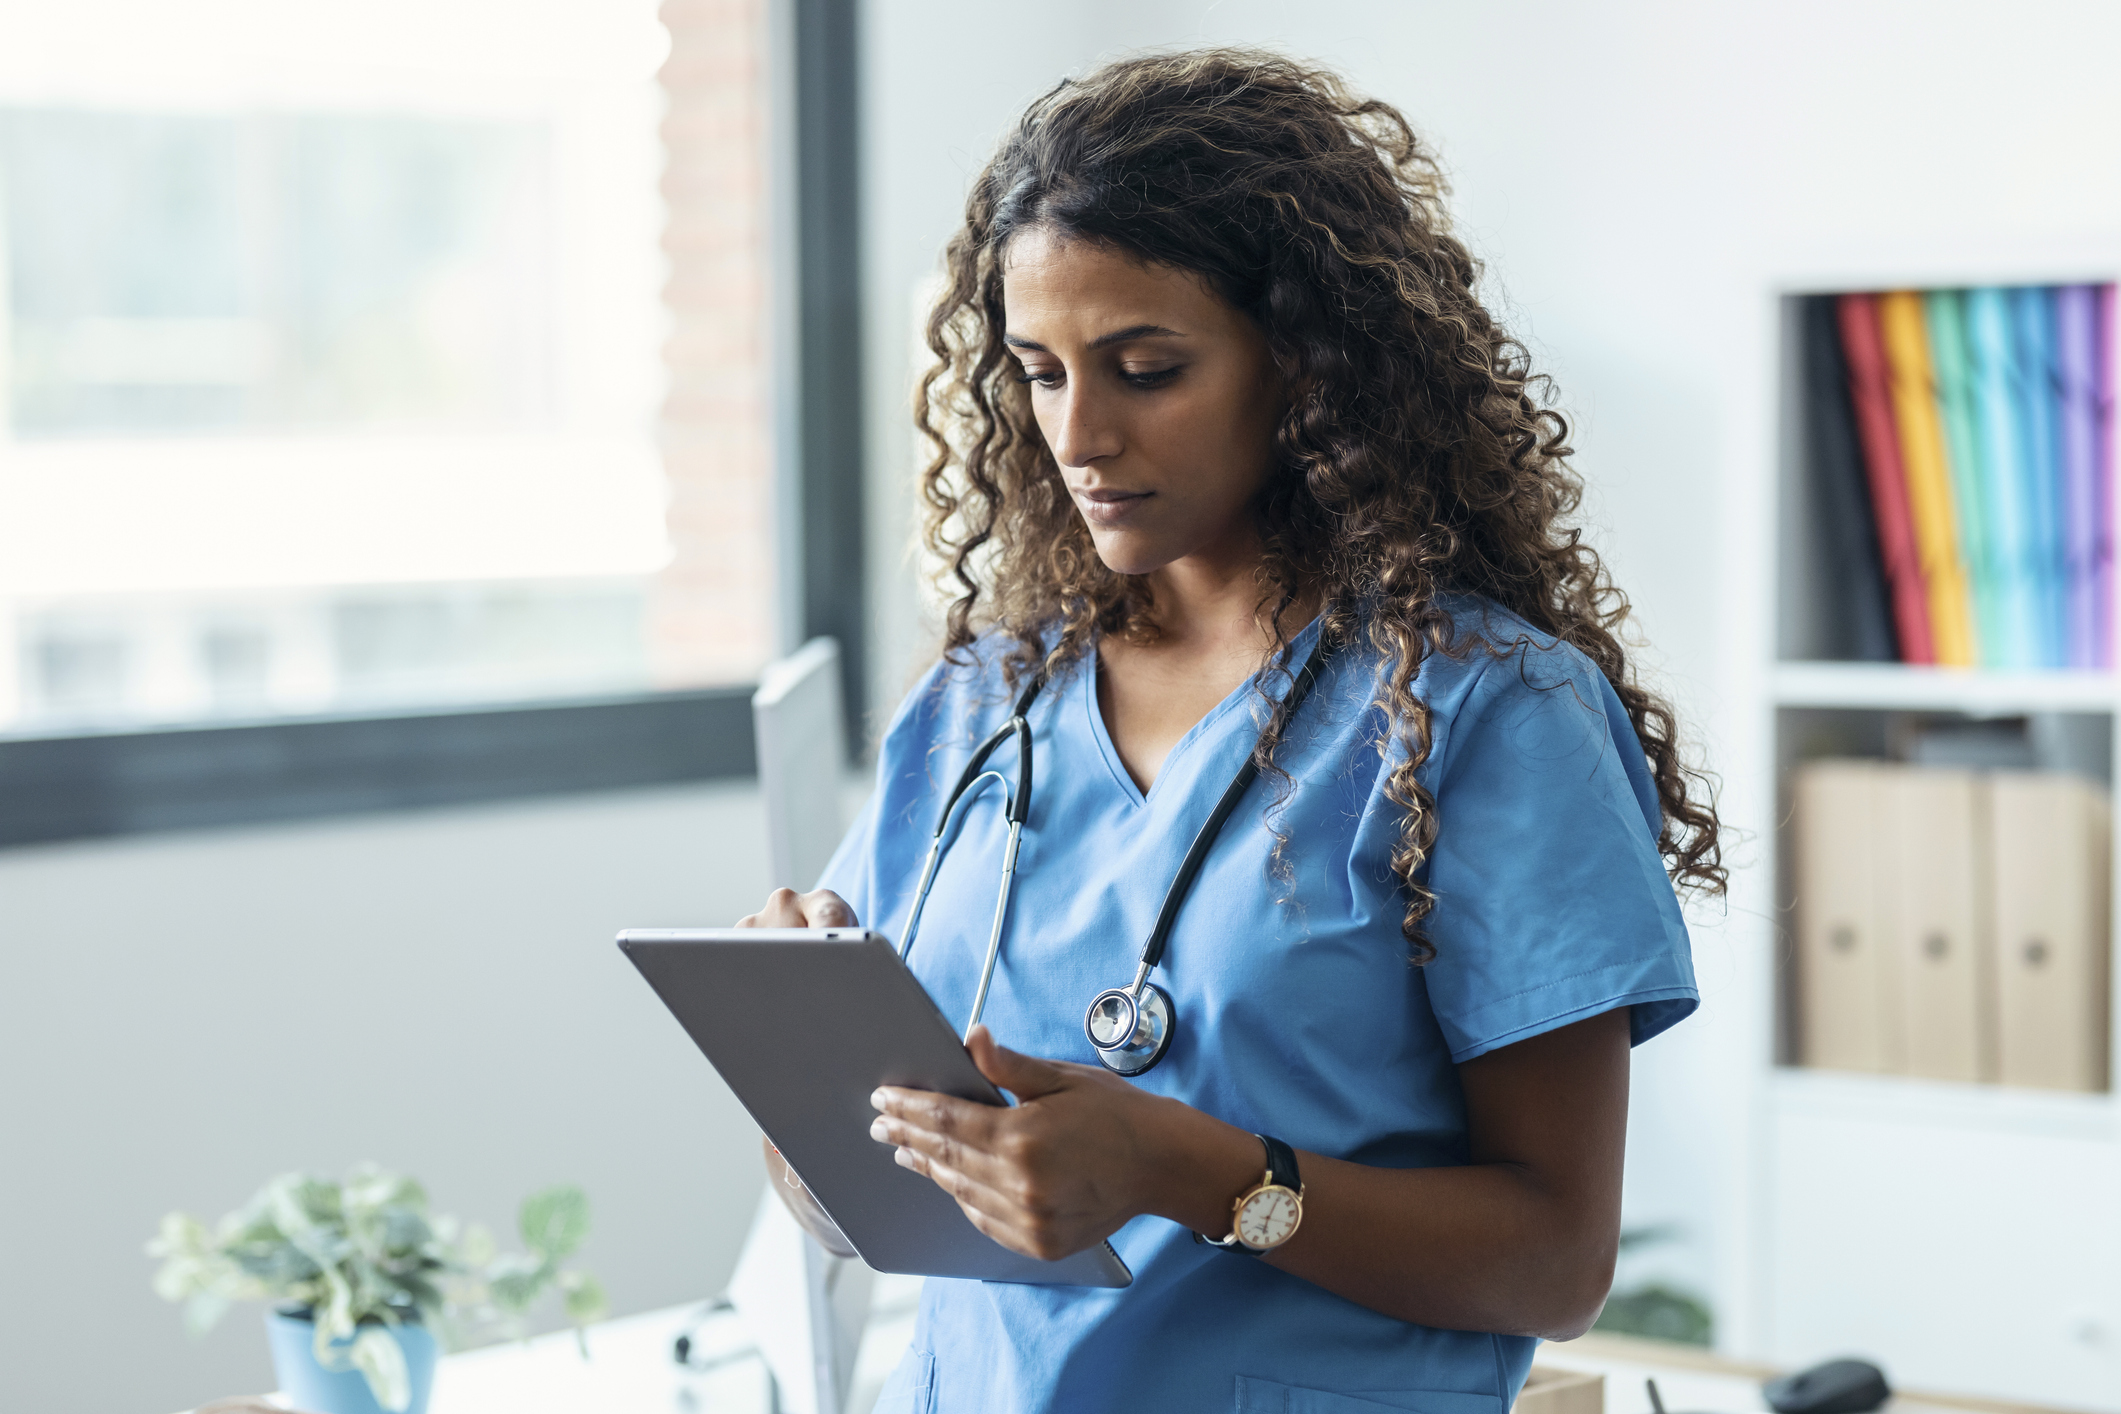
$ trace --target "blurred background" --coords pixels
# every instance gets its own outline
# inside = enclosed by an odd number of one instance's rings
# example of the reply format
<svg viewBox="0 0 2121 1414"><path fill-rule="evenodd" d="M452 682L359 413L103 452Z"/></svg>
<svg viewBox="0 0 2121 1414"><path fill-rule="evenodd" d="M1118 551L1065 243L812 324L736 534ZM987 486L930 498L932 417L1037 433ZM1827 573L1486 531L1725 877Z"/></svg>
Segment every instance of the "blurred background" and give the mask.
<svg viewBox="0 0 2121 1414"><path fill-rule="evenodd" d="M1807 1069L1791 1028L1790 773L1809 754L1901 755L1906 722L1996 721L2035 740L2060 713L2101 746L2070 759L2103 782L2120 694L2111 671L1963 674L1839 664L1790 625L1813 611L1792 301L1834 291L2111 281L2120 272L2121 12L2068 4L1453 5L1377 0L1084 0L1062 7L856 0L105 0L64 6L0 0L0 1271L0 1403L11 1409L164 1411L272 1381L249 1315L195 1342L151 1290L141 1245L165 1211L228 1212L273 1173L377 1161L419 1174L442 1209L500 1221L538 1184L580 1182L596 1208L589 1264L622 1315L713 1295L727 1281L762 1181L754 1128L609 943L620 926L726 925L768 889L748 697L764 664L818 633L841 641L855 762L931 647L909 551L917 322L971 177L1020 107L1065 75L1137 48L1246 42L1326 62L1402 109L1442 154L1490 302L1557 381L1591 493L1584 522L1634 603L1647 674L1675 699L1732 824L1732 895L1693 914L1701 1014L1637 1053L1618 1320L1776 1365L1862 1351L1912 1385L2074 1408L2121 1411L2121 1126L2106 1053L2080 1093Z"/></svg>

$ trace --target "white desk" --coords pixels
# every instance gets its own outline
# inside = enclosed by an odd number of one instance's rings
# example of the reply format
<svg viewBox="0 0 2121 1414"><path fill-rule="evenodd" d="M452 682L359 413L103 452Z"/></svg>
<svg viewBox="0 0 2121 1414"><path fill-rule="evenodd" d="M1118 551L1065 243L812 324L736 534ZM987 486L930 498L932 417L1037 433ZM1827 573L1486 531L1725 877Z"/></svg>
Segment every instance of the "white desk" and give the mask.
<svg viewBox="0 0 2121 1414"><path fill-rule="evenodd" d="M694 1358L707 1361L746 1343L727 1312L717 1313L693 1329L704 1301L598 1323L587 1331L589 1359L584 1361L572 1330L445 1356L439 1363L428 1414L713 1414L768 1414L770 1403L765 1367L754 1357L737 1359L702 1372L679 1367L673 1354L676 1337L692 1328ZM878 1277L875 1309L859 1351L848 1414L866 1414L911 1339L919 1279Z"/></svg>
<svg viewBox="0 0 2121 1414"><path fill-rule="evenodd" d="M767 1376L757 1359L740 1359L700 1373L678 1367L673 1346L704 1302L603 1322L588 1331L590 1359L584 1362L570 1331L448 1356L440 1364L429 1414L768 1414ZM1761 1382L1770 1371L1689 1348L1594 1334L1579 1341L1541 1346L1536 1359L1543 1366L1605 1374L1605 1414L1651 1414L1644 1381L1655 1377L1663 1403L1672 1414L1762 1414ZM911 1338L918 1279L879 1277L876 1310L860 1348L848 1414L865 1414ZM2055 1414L2038 1406L1925 1394L1898 1395L1886 1408L1889 1414ZM694 1332L695 1357L707 1360L742 1343L727 1315L717 1315Z"/></svg>

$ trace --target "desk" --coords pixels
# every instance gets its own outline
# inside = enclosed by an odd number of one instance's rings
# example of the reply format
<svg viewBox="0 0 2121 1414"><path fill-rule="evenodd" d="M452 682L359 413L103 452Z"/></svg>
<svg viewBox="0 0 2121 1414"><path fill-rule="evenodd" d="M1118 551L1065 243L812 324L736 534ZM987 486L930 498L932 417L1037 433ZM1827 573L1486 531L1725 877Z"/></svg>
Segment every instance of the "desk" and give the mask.
<svg viewBox="0 0 2121 1414"><path fill-rule="evenodd" d="M764 1366L755 1357L735 1359L705 1371L679 1367L672 1356L677 1337L690 1331L698 1358L708 1359L748 1343L726 1311L699 1320L705 1301L604 1321L586 1331L589 1357L585 1362L571 1330L445 1356L439 1363L428 1414L718 1414L770 1414L771 1404ZM848 1414L866 1414L912 1337L919 1278L878 1277L875 1308L858 1354Z"/></svg>
<svg viewBox="0 0 2121 1414"><path fill-rule="evenodd" d="M740 1359L700 1373L681 1369L671 1356L675 1339L693 1325L704 1302L602 1322L588 1331L590 1359L584 1362L569 1331L447 1356L440 1363L430 1414L768 1414L770 1403L764 1369L756 1359ZM1651 1414L1644 1381L1656 1378L1665 1407L1676 1414L1763 1414L1760 1384L1776 1371L1685 1346L1595 1334L1571 1342L1542 1344L1535 1360L1543 1366L1605 1375L1605 1414ZM867 1414L881 1385L911 1339L919 1279L879 1277L876 1309L859 1352L848 1414ZM2060 1414L2040 1406L1913 1392L1896 1395L1886 1414ZM716 1315L695 1331L695 1347L707 1358L741 1344L741 1335L726 1315Z"/></svg>

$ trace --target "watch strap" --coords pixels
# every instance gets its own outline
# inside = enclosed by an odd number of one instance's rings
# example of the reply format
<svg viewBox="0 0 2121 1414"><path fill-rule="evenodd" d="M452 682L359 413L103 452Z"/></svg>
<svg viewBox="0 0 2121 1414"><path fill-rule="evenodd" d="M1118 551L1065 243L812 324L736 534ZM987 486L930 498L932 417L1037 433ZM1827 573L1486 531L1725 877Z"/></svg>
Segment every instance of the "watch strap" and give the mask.
<svg viewBox="0 0 2121 1414"><path fill-rule="evenodd" d="M1262 1134L1258 1136L1266 1151L1269 1175L1273 1184L1301 1194L1302 1186L1295 1152L1292 1147L1276 1137Z"/></svg>

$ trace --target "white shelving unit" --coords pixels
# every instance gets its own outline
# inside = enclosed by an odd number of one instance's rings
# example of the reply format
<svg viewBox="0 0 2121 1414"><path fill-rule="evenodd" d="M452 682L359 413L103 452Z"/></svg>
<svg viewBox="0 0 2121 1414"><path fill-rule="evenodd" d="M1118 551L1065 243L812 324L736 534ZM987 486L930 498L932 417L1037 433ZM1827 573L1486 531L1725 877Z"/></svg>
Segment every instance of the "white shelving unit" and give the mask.
<svg viewBox="0 0 2121 1414"><path fill-rule="evenodd" d="M2075 671L2025 672L1980 671L1863 663L1779 662L1772 677L1774 706L1837 709L1953 712L1976 716L1998 716L2047 712L2109 713L2121 702L2121 679L2112 674Z"/></svg>
<svg viewBox="0 0 2121 1414"><path fill-rule="evenodd" d="M2095 1410L2121 1410L2121 1086L2109 1055L2109 1090L2100 1094L2053 1093L1803 1069L1791 1064L1785 1021L1793 945L1786 873L1790 772L1798 761L1852 741L1856 752L1880 749L1896 717L2033 718L2111 787L2121 725L2121 677L2103 672L1991 672L1815 661L1823 622L1836 609L1814 515L1801 416L1795 295L1777 296L1781 346L1776 505L1762 559L1774 578L1772 657L1752 677L1764 690L1751 717L1768 739L1742 758L1770 775L1751 794L1766 873L1776 880L1770 934L1777 985L1759 989L1754 1003L1770 1011L1753 1034L1767 1042L1753 1064L1747 1336L1767 1358L1792 1363L1838 1352L1872 1354L1906 1383ZM1974 279L1897 276L1919 286L2109 279L2095 271L1986 272ZM1819 291L1891 287L1892 277L1810 285Z"/></svg>

